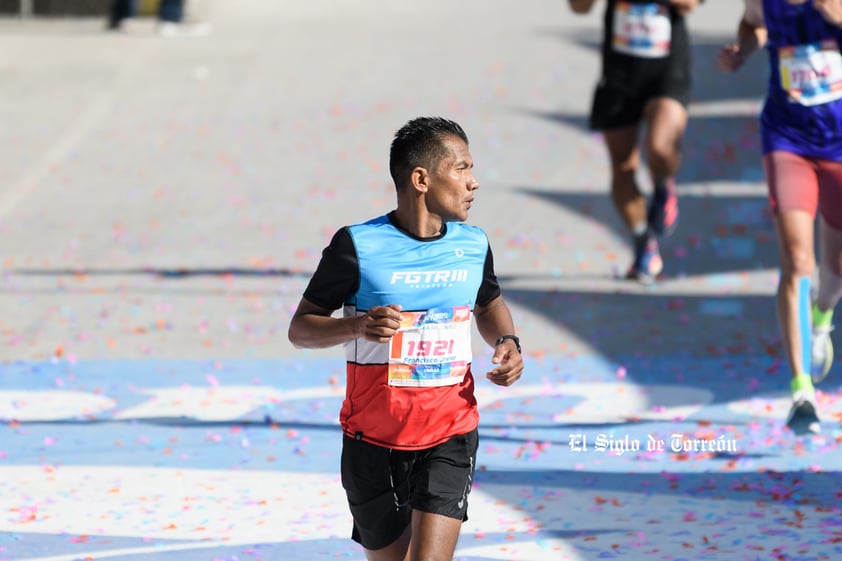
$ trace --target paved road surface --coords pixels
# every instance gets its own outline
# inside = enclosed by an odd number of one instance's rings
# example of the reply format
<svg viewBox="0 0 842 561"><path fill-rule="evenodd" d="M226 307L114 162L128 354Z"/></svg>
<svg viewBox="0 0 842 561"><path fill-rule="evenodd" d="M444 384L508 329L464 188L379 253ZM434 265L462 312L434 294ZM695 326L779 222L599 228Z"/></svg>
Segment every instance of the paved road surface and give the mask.
<svg viewBox="0 0 842 561"><path fill-rule="evenodd" d="M778 347L772 296L776 283L774 235L766 210L756 122L766 73L762 54L735 78L716 71L714 55L735 30L740 2L711 0L692 17L696 82L680 183L682 216L679 231L663 244L667 278L651 289L615 279L631 258L625 235L606 195L608 176L601 139L586 129L586 115L597 74L600 13L575 18L561 1L505 2L265 0L217 1L207 15L215 28L211 36L159 39L145 20L129 35L105 34L102 20L0 20L0 387L0 560L39 561L359 560L338 478L338 412L342 394L341 351L294 351L286 339L287 322L326 241L337 227L381 213L395 204L386 164L391 133L408 119L423 114L445 114L466 126L482 187L470 218L491 236L498 270L521 332L529 367L521 384L506 390L479 383L482 423L479 472L457 557L462 561L835 559L842 555L840 363L821 388L825 436L801 441L784 429L787 376ZM488 365L489 351L477 345L475 366L481 373Z"/></svg>

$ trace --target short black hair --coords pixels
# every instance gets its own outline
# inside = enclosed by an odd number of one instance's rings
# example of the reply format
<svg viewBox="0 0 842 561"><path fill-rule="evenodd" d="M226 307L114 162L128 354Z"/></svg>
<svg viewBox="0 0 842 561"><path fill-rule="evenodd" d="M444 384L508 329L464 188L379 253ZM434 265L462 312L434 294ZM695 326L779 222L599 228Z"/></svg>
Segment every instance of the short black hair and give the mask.
<svg viewBox="0 0 842 561"><path fill-rule="evenodd" d="M439 117L420 117L409 121L396 132L391 145L389 166L392 178L397 188L401 188L408 179L411 171L417 167L423 167L432 171L448 154L444 141L450 137L460 138L468 145L468 138L461 126L454 121Z"/></svg>

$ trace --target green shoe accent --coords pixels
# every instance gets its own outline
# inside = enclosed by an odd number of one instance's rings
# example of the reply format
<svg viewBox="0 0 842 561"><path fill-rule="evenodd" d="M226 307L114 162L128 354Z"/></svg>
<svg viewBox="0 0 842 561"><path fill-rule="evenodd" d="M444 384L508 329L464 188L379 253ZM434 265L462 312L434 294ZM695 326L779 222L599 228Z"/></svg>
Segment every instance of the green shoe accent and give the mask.
<svg viewBox="0 0 842 561"><path fill-rule="evenodd" d="M791 392L795 394L800 392L812 396L815 392L812 380L809 375L801 373L792 378L791 385Z"/></svg>
<svg viewBox="0 0 842 561"><path fill-rule="evenodd" d="M823 312L819 310L818 306L814 303L812 306L811 316L812 314L812 323L813 327L826 327L830 326L832 321L833 315L833 309L828 310Z"/></svg>

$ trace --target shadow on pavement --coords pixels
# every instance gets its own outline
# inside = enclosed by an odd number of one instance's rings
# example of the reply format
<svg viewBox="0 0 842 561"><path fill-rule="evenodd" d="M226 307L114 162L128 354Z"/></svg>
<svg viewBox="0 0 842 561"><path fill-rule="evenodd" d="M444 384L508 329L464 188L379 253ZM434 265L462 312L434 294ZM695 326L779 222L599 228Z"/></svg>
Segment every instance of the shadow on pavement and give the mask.
<svg viewBox="0 0 842 561"><path fill-rule="evenodd" d="M742 99L762 99L765 94L765 89L768 78L768 60L765 52L756 52L738 72L733 74L722 71L718 66L718 56L724 45L734 42L738 22L734 22L734 34L726 35L714 35L694 33L691 15L688 21L690 35L693 79L692 102L699 102ZM574 44L599 56L601 48L601 29L597 35L590 29L575 30L550 28L543 28L536 33L553 37L567 44Z"/></svg>
<svg viewBox="0 0 842 561"><path fill-rule="evenodd" d="M679 186L679 221L673 236L658 240L665 263L665 277L727 273L777 268L777 243L766 196L716 195L697 193L682 193ZM530 186L515 188L525 194L551 203L607 227L620 241L630 243L628 230L619 218L608 193L592 193Z"/></svg>
<svg viewBox="0 0 842 561"><path fill-rule="evenodd" d="M731 74L720 70L717 65L717 58L722 45L733 40L733 36L713 37L692 37L693 77L691 104L706 104L706 108L695 115L693 108L682 148L684 159L678 177L678 182L700 182L723 181L764 182L758 126L759 107L764 97L768 76L766 52L757 52L739 72ZM521 108L525 113L583 131L589 131L588 115L568 113L563 111L540 111ZM590 34L583 31L572 35L572 42L587 49L598 51L600 47ZM565 31L545 31L566 42L571 42L571 33ZM736 108L728 104L716 107L716 102L743 102L744 106Z"/></svg>
<svg viewBox="0 0 842 561"><path fill-rule="evenodd" d="M691 116L682 146L683 161L677 177L678 183L701 183L726 181L755 183L764 181L758 125L758 117L751 115L703 115ZM580 114L568 114L561 112L544 112L528 110L527 114L566 126L588 131L588 117ZM649 188L648 184L640 187L645 190ZM606 167L608 163L606 151L605 160Z"/></svg>

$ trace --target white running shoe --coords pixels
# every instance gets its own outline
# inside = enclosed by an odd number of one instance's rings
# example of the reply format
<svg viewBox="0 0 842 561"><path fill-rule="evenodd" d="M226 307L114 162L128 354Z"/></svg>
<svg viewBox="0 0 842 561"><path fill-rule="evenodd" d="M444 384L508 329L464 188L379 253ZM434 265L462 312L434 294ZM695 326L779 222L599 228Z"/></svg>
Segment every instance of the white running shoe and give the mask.
<svg viewBox="0 0 842 561"><path fill-rule="evenodd" d="M814 384L821 382L827 375L831 368L834 357L834 353L833 344L830 335L834 328L832 325L820 327L814 327L812 331L812 339L811 362L810 374Z"/></svg>
<svg viewBox="0 0 842 561"><path fill-rule="evenodd" d="M793 396L793 404L789 413L786 424L795 435L799 436L811 434L819 434L821 430L820 425L820 421L817 415L813 397L808 396L805 392L796 392Z"/></svg>

